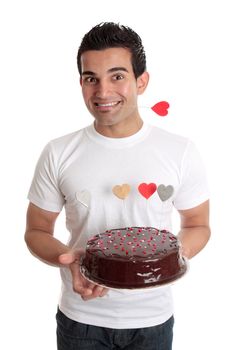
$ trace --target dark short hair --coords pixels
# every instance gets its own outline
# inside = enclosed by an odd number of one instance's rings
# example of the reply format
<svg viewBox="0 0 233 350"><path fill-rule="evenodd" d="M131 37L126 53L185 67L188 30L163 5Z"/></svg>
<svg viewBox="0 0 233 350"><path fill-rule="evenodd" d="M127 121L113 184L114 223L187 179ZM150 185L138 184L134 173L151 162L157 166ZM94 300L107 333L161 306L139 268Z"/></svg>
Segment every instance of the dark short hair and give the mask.
<svg viewBox="0 0 233 350"><path fill-rule="evenodd" d="M78 51L77 60L78 69L81 76L82 71L81 68L81 55L85 52L91 50L102 50L110 48L125 48L129 50L131 54L131 60L134 74L137 79L146 69L146 58L144 48L142 44L142 41L138 34L128 27L118 24L111 22L102 22L91 29L83 38Z"/></svg>

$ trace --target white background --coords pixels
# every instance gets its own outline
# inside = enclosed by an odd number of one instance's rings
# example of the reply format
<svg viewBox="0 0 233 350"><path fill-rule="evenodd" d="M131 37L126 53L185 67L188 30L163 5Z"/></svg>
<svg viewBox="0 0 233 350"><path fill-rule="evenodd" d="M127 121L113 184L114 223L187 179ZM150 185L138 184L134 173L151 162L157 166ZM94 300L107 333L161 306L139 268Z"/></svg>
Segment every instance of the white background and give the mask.
<svg viewBox="0 0 233 350"><path fill-rule="evenodd" d="M233 76L232 34L233 30L231 0L161 1L93 1L27 0L15 1L7 0L0 3L0 104L1 126L0 131L1 173L1 290L0 308L1 316L1 343L5 344L3 349L44 349L55 350L55 320L54 316L59 295L60 281L58 269L50 267L33 258L27 250L23 240L27 202L26 198L36 162L43 147L51 139L84 127L92 121L85 108L80 91L76 60L77 49L84 34L93 26L102 21L113 21L130 26L140 34L147 52L148 70L151 76L150 84L144 96L139 99L142 117L150 123L191 138L199 149L205 162L211 191L211 215L212 237L206 249L191 261L189 273L174 286L176 316L174 350L232 349L232 326L231 321L233 292L230 282L232 275L232 201L233 197L232 184L233 175L231 163L233 146L231 121L233 114L232 102ZM160 100L167 100L171 105L168 117L162 118L157 116L148 108ZM58 237L66 238L63 213L59 219L56 232ZM178 223L176 215L174 230L178 231Z"/></svg>

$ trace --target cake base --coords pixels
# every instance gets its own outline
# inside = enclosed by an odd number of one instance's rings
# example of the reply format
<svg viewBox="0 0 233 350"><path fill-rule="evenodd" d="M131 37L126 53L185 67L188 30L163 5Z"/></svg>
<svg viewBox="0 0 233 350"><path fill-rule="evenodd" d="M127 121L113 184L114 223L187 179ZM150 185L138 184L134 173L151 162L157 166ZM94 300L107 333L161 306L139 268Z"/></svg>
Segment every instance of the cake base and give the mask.
<svg viewBox="0 0 233 350"><path fill-rule="evenodd" d="M88 280L88 281L97 285L101 287L110 289L115 290L141 290L146 291L148 290L161 288L173 285L173 284L181 279L186 275L189 270L189 262L187 258L183 257L183 264L184 268L183 268L181 273L167 280L168 281L164 280L159 283L159 282L156 283L144 284L136 286L135 285L131 286L126 286L121 284L113 283L110 281L105 281L98 279L93 278L82 264L80 267L80 271L83 277Z"/></svg>

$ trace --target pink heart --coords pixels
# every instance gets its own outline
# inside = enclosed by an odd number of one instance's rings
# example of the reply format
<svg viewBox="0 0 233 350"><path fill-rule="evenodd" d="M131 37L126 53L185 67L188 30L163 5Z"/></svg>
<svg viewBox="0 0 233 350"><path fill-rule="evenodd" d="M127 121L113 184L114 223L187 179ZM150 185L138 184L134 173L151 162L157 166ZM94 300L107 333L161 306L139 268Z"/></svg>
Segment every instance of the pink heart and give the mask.
<svg viewBox="0 0 233 350"><path fill-rule="evenodd" d="M156 184L152 183L148 184L144 183L141 183L138 187L138 189L141 195L147 199L153 195L156 191L157 187Z"/></svg>
<svg viewBox="0 0 233 350"><path fill-rule="evenodd" d="M150 108L157 114L161 116L166 116L168 113L168 108L170 107L169 103L165 101L162 101L157 103L152 107Z"/></svg>

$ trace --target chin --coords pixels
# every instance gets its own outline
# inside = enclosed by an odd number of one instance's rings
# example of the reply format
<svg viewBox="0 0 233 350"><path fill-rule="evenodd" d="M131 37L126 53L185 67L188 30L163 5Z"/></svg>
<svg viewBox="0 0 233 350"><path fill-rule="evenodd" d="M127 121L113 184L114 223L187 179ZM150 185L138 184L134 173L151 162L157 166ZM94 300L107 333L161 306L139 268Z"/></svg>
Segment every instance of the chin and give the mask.
<svg viewBox="0 0 233 350"><path fill-rule="evenodd" d="M95 120L96 124L104 126L113 126L120 123L123 120L119 120L118 118L112 116L112 117L106 115L104 116L100 116L102 117L94 115L93 116Z"/></svg>
<svg viewBox="0 0 233 350"><path fill-rule="evenodd" d="M95 121L96 125L103 126L114 126L118 124L120 122L114 121L101 121L97 119L95 119Z"/></svg>

